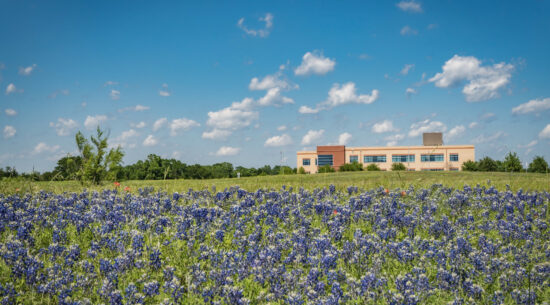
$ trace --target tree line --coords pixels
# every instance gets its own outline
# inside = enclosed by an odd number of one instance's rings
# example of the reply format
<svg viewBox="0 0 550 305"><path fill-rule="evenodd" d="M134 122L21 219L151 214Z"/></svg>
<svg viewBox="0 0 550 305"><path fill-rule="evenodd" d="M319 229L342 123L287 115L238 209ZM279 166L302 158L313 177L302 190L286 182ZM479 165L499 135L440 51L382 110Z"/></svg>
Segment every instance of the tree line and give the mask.
<svg viewBox="0 0 550 305"><path fill-rule="evenodd" d="M495 160L487 156L477 161L467 161L463 163L462 168L463 170L468 171L495 172L524 172L524 171L536 173L547 173L549 169L547 161L541 156L535 156L527 168L524 168L518 156L515 152L509 152L502 161L500 160Z"/></svg>

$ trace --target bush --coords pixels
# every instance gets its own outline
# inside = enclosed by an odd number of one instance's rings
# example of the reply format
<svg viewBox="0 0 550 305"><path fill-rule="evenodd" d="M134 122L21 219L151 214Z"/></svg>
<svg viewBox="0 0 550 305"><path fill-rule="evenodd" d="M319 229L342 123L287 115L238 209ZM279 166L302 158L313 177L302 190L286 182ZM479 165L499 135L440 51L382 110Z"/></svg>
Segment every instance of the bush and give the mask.
<svg viewBox="0 0 550 305"><path fill-rule="evenodd" d="M499 170L499 166L496 161L491 158L486 156L482 159L478 161L478 169L479 171L490 172L495 172Z"/></svg>
<svg viewBox="0 0 550 305"><path fill-rule="evenodd" d="M465 171L476 171L478 170L478 166L476 162L474 161L469 160L469 161L464 162L462 166L462 170Z"/></svg>
<svg viewBox="0 0 550 305"><path fill-rule="evenodd" d="M306 172L304 168L302 167L301 166L298 170L298 174L306 174Z"/></svg>
<svg viewBox="0 0 550 305"><path fill-rule="evenodd" d="M363 169L362 165L357 162L352 162L354 163L347 163L341 166L340 165L339 171L343 172L348 171L362 171Z"/></svg>
<svg viewBox="0 0 550 305"><path fill-rule="evenodd" d="M335 172L334 168L332 166L328 165L323 165L325 166L320 166L318 170L319 173L328 173Z"/></svg>
<svg viewBox="0 0 550 305"><path fill-rule="evenodd" d="M523 168L520 160L516 153L509 152L504 161L503 164L506 172L519 172L523 170Z"/></svg>
<svg viewBox="0 0 550 305"><path fill-rule="evenodd" d="M406 170L406 166L402 163L393 163L392 166L392 171L404 171Z"/></svg>
<svg viewBox="0 0 550 305"><path fill-rule="evenodd" d="M544 158L545 157L540 156L536 156L533 160L529 165L528 170L529 172L542 173L547 173L548 171L548 164Z"/></svg>
<svg viewBox="0 0 550 305"><path fill-rule="evenodd" d="M380 167L376 164L373 163L373 164L368 165L366 168L367 171L380 171Z"/></svg>

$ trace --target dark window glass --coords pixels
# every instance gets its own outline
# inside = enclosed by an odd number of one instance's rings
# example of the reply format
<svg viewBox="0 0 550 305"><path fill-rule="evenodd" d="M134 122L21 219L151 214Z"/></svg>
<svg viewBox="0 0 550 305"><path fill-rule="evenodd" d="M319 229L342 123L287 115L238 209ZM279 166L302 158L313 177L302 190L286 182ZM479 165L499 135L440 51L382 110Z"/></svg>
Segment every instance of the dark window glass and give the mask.
<svg viewBox="0 0 550 305"><path fill-rule="evenodd" d="M364 163L382 163L386 162L386 156L364 156Z"/></svg>
<svg viewBox="0 0 550 305"><path fill-rule="evenodd" d="M303 165L305 166L309 166L310 164L310 159L303 159Z"/></svg>
<svg viewBox="0 0 550 305"><path fill-rule="evenodd" d="M319 155L318 158L318 164L319 166L330 165L332 166L333 164L333 155Z"/></svg>
<svg viewBox="0 0 550 305"><path fill-rule="evenodd" d="M421 162L440 162L444 161L444 155L442 154L424 154L426 155L421 155Z"/></svg>

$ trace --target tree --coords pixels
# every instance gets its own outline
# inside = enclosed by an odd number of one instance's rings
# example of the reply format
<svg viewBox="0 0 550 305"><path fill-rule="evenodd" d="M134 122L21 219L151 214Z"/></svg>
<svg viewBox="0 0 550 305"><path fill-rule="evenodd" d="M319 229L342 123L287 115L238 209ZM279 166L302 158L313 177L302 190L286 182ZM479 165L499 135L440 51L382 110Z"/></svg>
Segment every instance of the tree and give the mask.
<svg viewBox="0 0 550 305"><path fill-rule="evenodd" d="M57 161L57 164L53 171L52 179L59 180L76 180L78 172L82 165L82 158L79 156L73 156L67 155Z"/></svg>
<svg viewBox="0 0 550 305"><path fill-rule="evenodd" d="M323 165L318 168L318 173L328 173L335 172L334 168L332 166L328 165Z"/></svg>
<svg viewBox="0 0 550 305"><path fill-rule="evenodd" d="M362 171L363 169L362 165L357 162L353 162L351 163L347 163L341 166L340 165L339 171L343 172L348 171Z"/></svg>
<svg viewBox="0 0 550 305"><path fill-rule="evenodd" d="M509 152L505 159L503 163L504 165L505 171L510 172L519 172L523 170L520 159L519 158L516 153Z"/></svg>
<svg viewBox="0 0 550 305"><path fill-rule="evenodd" d="M495 172L499 170L498 165L496 161L491 158L487 156L482 159L478 161L478 169L479 171L490 172Z"/></svg>
<svg viewBox="0 0 550 305"><path fill-rule="evenodd" d="M477 163L475 161L469 160L462 164L462 170L465 171L477 171L478 169Z"/></svg>
<svg viewBox="0 0 550 305"><path fill-rule="evenodd" d="M398 162L400 163L393 163L392 166L392 171L404 171L406 170L406 166L402 163Z"/></svg>
<svg viewBox="0 0 550 305"><path fill-rule="evenodd" d="M542 173L547 173L548 171L548 164L544 158L545 157L539 156L535 156L533 160L529 165L528 170L529 172Z"/></svg>
<svg viewBox="0 0 550 305"><path fill-rule="evenodd" d="M374 163L370 164L366 167L367 172L368 171L380 171L380 167L376 164Z"/></svg>
<svg viewBox="0 0 550 305"><path fill-rule="evenodd" d="M298 170L298 174L306 174L306 172L304 168L302 167L301 166Z"/></svg>
<svg viewBox="0 0 550 305"><path fill-rule="evenodd" d="M108 143L108 136L104 137L104 133L98 125L96 132L97 133L96 137L92 136L90 138L91 144L79 130L75 137L76 143L82 160L81 166L77 173L77 178L81 181L89 181L95 184L99 184L106 178L114 179L121 168L122 159L124 154L120 147L114 149L110 149L107 153Z"/></svg>

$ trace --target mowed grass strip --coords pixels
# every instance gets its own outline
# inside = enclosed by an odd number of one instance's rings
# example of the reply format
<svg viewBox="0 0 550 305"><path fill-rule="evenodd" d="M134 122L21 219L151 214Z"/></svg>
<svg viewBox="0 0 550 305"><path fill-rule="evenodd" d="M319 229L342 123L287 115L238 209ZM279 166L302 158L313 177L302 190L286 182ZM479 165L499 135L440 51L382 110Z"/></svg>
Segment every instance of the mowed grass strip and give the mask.
<svg viewBox="0 0 550 305"><path fill-rule="evenodd" d="M198 190L207 188L211 191L213 186L219 191L234 186L238 186L249 191L260 189L280 189L284 186L296 189L301 187L309 190L326 187L332 184L338 189L342 190L350 186L355 186L365 190L380 187L386 188L390 190L405 189L410 186L427 188L434 184L442 184L448 187L461 188L466 185L473 186L478 184L488 187L493 186L500 190L506 190L508 186L513 192L522 189L526 191L550 191L550 174L517 173L457 172L408 172L404 171L372 172L362 171L364 172L342 172L322 174L262 176L250 177L198 180L181 179L177 180L142 180L120 181L119 189L122 193L127 186L131 192L137 192L138 188L154 187L155 191L178 192L185 192L190 188ZM81 184L76 181L65 181L35 182L22 180L9 179L0 181L0 194L25 193L34 193L42 190L56 193L71 192L79 192L85 189L98 191L107 188L115 188L113 181L106 181L100 185Z"/></svg>

